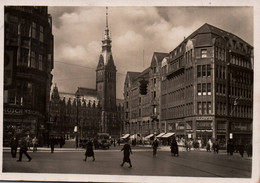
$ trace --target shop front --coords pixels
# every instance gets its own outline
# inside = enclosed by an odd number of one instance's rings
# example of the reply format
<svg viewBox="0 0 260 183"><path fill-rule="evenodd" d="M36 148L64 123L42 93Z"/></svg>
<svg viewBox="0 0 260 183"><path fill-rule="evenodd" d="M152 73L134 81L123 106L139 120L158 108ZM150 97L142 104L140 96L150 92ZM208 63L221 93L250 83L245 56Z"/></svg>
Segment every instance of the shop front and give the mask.
<svg viewBox="0 0 260 183"><path fill-rule="evenodd" d="M213 118L211 117L197 117L196 120L196 139L197 139L199 143L202 148L206 146L206 145L210 138L210 140L212 140L213 134Z"/></svg>
<svg viewBox="0 0 260 183"><path fill-rule="evenodd" d="M44 122L44 117L37 111L32 110L30 109L26 109L14 107L4 107L3 131L3 145L5 146L9 146L10 139L15 135L18 139L29 135L31 138L36 137L38 138L40 144L42 144L44 133L44 125L43 120Z"/></svg>
<svg viewBox="0 0 260 183"><path fill-rule="evenodd" d="M226 149L227 143L227 121L223 120L216 120L216 129L217 129L216 131L217 135L216 133L216 137L215 141L217 141L219 145L219 148L222 149Z"/></svg>
<svg viewBox="0 0 260 183"><path fill-rule="evenodd" d="M242 122L236 121L238 122L230 122L230 134L232 134L232 139L234 144L237 145L244 144L242 145L252 144L252 122Z"/></svg>

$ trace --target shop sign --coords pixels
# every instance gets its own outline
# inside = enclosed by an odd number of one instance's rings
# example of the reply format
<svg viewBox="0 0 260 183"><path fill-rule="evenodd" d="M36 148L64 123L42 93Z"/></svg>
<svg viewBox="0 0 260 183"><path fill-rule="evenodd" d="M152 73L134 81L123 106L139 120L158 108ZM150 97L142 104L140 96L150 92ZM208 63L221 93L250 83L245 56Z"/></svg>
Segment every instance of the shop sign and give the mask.
<svg viewBox="0 0 260 183"><path fill-rule="evenodd" d="M39 115L40 117L41 113L38 111L37 111L29 109L15 108L9 107L5 107L4 110L4 114L15 115L21 115L25 114L34 115Z"/></svg>
<svg viewBox="0 0 260 183"><path fill-rule="evenodd" d="M226 133L226 130L220 129L218 129L217 132L220 133Z"/></svg>
<svg viewBox="0 0 260 183"><path fill-rule="evenodd" d="M237 131L247 131L248 129L247 124L244 124L244 125L240 123L233 123L231 127L232 130Z"/></svg>
<svg viewBox="0 0 260 183"><path fill-rule="evenodd" d="M209 116L199 116L201 117L196 117L196 120L199 121L209 121L213 120L213 117Z"/></svg>
<svg viewBox="0 0 260 183"><path fill-rule="evenodd" d="M211 129L211 122L197 122L197 129Z"/></svg>

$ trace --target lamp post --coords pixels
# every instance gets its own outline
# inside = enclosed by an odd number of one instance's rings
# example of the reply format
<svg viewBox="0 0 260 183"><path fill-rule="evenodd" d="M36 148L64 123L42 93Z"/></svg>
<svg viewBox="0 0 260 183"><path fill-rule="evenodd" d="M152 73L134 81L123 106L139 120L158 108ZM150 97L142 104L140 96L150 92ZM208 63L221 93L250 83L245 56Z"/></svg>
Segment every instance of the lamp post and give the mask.
<svg viewBox="0 0 260 183"><path fill-rule="evenodd" d="M76 96L76 106L77 108L76 107L77 111L76 128L76 131L75 129L76 133L76 147L77 149L79 145L78 132L79 134L79 129L77 128L79 128L78 113L79 98L80 96L79 92L77 89Z"/></svg>

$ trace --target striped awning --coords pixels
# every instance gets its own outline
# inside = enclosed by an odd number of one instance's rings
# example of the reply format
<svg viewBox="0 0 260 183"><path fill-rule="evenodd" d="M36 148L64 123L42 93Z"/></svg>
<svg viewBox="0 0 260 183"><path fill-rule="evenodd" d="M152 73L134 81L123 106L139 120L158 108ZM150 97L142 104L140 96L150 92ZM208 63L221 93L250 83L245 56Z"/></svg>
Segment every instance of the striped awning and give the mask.
<svg viewBox="0 0 260 183"><path fill-rule="evenodd" d="M122 137L121 138L123 139L127 138L131 135L130 134L126 134Z"/></svg>
<svg viewBox="0 0 260 183"><path fill-rule="evenodd" d="M160 134L155 137L158 138L162 137L165 133L160 133Z"/></svg>
<svg viewBox="0 0 260 183"><path fill-rule="evenodd" d="M176 133L167 133L164 135L160 137L162 138L167 138L172 136Z"/></svg>
<svg viewBox="0 0 260 183"><path fill-rule="evenodd" d="M153 134L149 134L151 135L148 135L144 138L147 139L148 139L152 137L153 136L155 135Z"/></svg>

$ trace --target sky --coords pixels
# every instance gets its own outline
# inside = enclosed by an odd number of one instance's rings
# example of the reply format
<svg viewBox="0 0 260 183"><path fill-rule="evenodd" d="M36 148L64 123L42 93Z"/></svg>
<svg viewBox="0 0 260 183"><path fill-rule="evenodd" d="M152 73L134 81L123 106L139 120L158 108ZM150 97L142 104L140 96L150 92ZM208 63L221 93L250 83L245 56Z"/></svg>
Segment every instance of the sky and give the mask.
<svg viewBox="0 0 260 183"><path fill-rule="evenodd" d="M112 42L112 52L117 71L117 98L123 99L123 90L125 78L127 71L140 72L149 67L152 58L153 52L161 52L168 53L183 41L184 37L188 37L193 32L205 23L207 23L234 34L253 46L254 41L253 8L251 7L108 7L108 21ZM53 83L56 83L60 92L76 92L77 87L95 88L96 77L95 72L101 51L102 39L106 23L106 7L57 7L49 7L49 12L52 16L53 21L54 49L54 56Z"/></svg>

